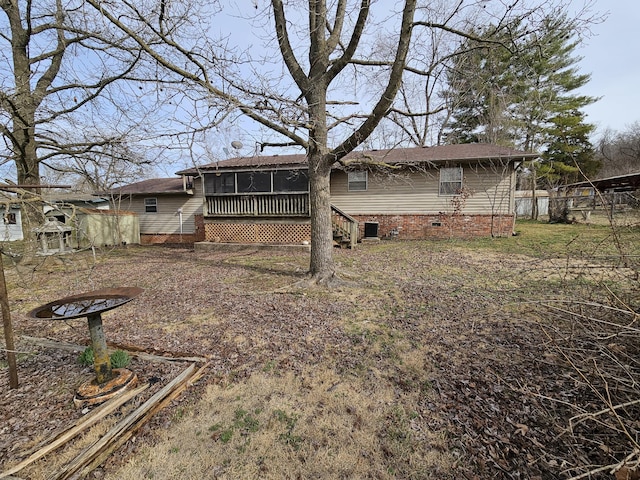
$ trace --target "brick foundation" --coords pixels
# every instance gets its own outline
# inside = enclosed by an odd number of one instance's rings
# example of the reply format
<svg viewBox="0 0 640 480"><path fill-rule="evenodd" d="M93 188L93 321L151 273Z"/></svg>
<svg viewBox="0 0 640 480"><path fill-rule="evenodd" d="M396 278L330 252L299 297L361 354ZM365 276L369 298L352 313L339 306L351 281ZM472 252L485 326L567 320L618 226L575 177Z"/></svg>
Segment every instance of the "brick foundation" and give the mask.
<svg viewBox="0 0 640 480"><path fill-rule="evenodd" d="M140 241L141 245L166 244L192 244L198 241L202 241L194 234L140 234Z"/></svg>
<svg viewBox="0 0 640 480"><path fill-rule="evenodd" d="M514 229L515 215L463 215L444 214L420 215L353 215L359 223L359 232L360 238L364 238L364 222L378 222L378 238L391 237L402 239L447 238L504 237L512 236Z"/></svg>

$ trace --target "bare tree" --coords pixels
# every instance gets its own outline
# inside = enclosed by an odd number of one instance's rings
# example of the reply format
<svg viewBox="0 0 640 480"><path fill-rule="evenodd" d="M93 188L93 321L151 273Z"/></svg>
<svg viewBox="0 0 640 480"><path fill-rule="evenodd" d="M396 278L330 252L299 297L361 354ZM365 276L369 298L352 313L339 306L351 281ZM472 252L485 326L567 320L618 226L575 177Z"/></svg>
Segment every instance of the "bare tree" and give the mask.
<svg viewBox="0 0 640 480"><path fill-rule="evenodd" d="M143 87L118 90L119 82L127 80L140 85L149 81L149 74L137 75L143 66L139 50L123 43L122 34L114 30L80 0L0 0L0 44L0 128L4 141L0 156L2 163L12 162L15 166L18 184L37 193L41 180L41 164L60 169L67 163L92 157L105 159L123 143L122 134L141 122L151 109L146 112L140 110ZM41 208L36 204L25 203L23 207L23 226L25 238L30 238L30 229L42 219ZM118 161L135 162L137 158L124 158L119 156ZM103 129L96 125L109 125L108 133Z"/></svg>
<svg viewBox="0 0 640 480"><path fill-rule="evenodd" d="M615 132L609 129L605 130L601 135L597 143L597 156L602 163L602 168L599 173L599 177L604 178L614 176L640 172L640 122L635 122L627 127L623 132Z"/></svg>
<svg viewBox="0 0 640 480"><path fill-rule="evenodd" d="M209 33L214 27L224 30L217 10L207 3L197 16L197 0L175 4L162 1L150 4L126 1L110 4L97 0L86 1L144 50L146 54L171 73L182 77L186 88L200 88L216 102L226 102L270 132L274 143L281 145L298 145L306 151L309 166L312 242L310 269L313 281L326 282L334 277L329 186L330 168L366 140L393 107L405 72L412 67L407 64L414 32L444 32L459 38L476 38L469 31L468 18L482 16L505 28L515 16L533 16L550 5L551 1L529 6L519 1L509 5L498 2L459 1L452 6L445 1L437 8L417 7L417 0L406 0L398 11L386 4L375 4L369 0L339 0L330 4L324 0L310 0L306 2L287 2L272 0L268 6L254 1L255 16L237 15L248 22L253 21L253 31L265 32L259 49L249 45L247 39L234 37L230 32L225 42L213 43ZM377 89L358 89L363 70L382 70ZM377 49L372 40L379 29L386 29L391 40L388 49ZM201 29L190 33L182 30L187 9L192 24ZM405 105L410 104L412 92L405 90ZM436 54L430 56L428 65L438 65ZM377 5L379 16L376 20L371 12ZM396 107L398 113L412 113ZM248 45L244 52L239 45Z"/></svg>

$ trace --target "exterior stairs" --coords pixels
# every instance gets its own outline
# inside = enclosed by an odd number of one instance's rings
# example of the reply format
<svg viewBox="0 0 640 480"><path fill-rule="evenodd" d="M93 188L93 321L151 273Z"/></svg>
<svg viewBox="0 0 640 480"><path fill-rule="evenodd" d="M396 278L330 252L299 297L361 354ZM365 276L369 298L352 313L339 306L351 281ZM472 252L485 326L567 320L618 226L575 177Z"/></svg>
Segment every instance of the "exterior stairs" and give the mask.
<svg viewBox="0 0 640 480"><path fill-rule="evenodd" d="M331 204L332 216L332 225L334 246L341 248L355 248L358 240L358 221L335 206Z"/></svg>

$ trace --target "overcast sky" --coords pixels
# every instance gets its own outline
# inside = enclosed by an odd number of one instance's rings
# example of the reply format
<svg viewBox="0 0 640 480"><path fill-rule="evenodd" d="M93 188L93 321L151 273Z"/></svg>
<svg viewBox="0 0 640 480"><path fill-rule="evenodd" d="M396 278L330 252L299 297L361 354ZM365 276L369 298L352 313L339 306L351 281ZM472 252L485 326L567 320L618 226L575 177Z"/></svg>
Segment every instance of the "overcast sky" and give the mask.
<svg viewBox="0 0 640 480"><path fill-rule="evenodd" d="M584 58L579 65L581 73L588 73L592 74L591 81L581 91L586 94L603 98L594 104L584 109L588 116L587 121L596 125L599 131L609 128L620 132L629 125L640 120L640 40L638 36L638 26L640 22L640 0L595 0L594 5L597 12L609 12L609 16L603 24L595 25L592 29L594 36L586 40L586 45L576 52ZM585 3L577 0L576 3Z"/></svg>

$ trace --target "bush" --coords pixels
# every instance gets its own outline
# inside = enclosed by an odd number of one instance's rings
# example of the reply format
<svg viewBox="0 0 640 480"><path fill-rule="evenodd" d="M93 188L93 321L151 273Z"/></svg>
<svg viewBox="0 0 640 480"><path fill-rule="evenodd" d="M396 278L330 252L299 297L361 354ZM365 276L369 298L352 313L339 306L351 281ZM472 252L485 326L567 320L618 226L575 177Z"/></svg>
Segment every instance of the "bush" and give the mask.
<svg viewBox="0 0 640 480"><path fill-rule="evenodd" d="M80 355L78 360L81 365L86 366L92 366L94 362L94 353L92 347L87 347Z"/></svg>
<svg viewBox="0 0 640 480"><path fill-rule="evenodd" d="M121 350L117 350L110 354L110 363L112 368L123 368L129 365L130 361L130 357L125 351ZM87 347L80 355L78 360L81 365L86 366L93 366L94 362L94 353L92 347Z"/></svg>
<svg viewBox="0 0 640 480"><path fill-rule="evenodd" d="M130 357L125 351L121 350L115 350L110 356L110 361L112 368L123 368L129 365L130 361Z"/></svg>

